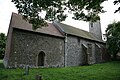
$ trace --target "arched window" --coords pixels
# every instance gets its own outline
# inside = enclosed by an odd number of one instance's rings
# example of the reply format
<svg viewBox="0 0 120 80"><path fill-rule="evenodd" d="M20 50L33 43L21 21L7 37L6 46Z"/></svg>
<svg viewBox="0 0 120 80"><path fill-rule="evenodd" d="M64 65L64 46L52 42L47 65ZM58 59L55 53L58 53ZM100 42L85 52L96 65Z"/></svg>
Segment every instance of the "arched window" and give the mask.
<svg viewBox="0 0 120 80"><path fill-rule="evenodd" d="M38 54L38 66L44 66L45 53L42 51Z"/></svg>
<svg viewBox="0 0 120 80"><path fill-rule="evenodd" d="M92 28L93 26L93 22L92 21L90 25L91 25Z"/></svg>

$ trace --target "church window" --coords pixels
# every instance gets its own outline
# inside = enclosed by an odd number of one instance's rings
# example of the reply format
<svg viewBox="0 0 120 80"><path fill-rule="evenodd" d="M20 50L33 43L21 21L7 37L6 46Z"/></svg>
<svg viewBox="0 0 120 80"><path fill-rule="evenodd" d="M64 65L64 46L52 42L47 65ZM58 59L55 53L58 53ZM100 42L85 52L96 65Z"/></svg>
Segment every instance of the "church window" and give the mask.
<svg viewBox="0 0 120 80"><path fill-rule="evenodd" d="M38 54L38 66L44 66L45 53L42 51Z"/></svg>
<svg viewBox="0 0 120 80"><path fill-rule="evenodd" d="M88 44L88 59L90 65L92 61L92 44Z"/></svg>
<svg viewBox="0 0 120 80"><path fill-rule="evenodd" d="M80 44L80 38L76 39L78 40L78 44Z"/></svg>
<svg viewBox="0 0 120 80"><path fill-rule="evenodd" d="M92 21L90 25L91 25L92 28L93 26L93 22Z"/></svg>
<svg viewBox="0 0 120 80"><path fill-rule="evenodd" d="M94 59L96 59L96 63L101 61L102 59L101 49L103 49L100 47L102 46L96 43L95 46L95 54L96 58Z"/></svg>

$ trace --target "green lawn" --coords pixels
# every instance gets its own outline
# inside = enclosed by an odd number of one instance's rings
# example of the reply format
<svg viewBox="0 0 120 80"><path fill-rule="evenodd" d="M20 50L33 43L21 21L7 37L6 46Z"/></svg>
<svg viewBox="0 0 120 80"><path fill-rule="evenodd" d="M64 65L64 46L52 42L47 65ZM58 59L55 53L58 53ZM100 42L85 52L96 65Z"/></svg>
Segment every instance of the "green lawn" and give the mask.
<svg viewBox="0 0 120 80"><path fill-rule="evenodd" d="M0 59L0 68L4 68L3 64L3 60Z"/></svg>
<svg viewBox="0 0 120 80"><path fill-rule="evenodd" d="M2 61L4 60L0 60L0 63L4 62Z"/></svg>
<svg viewBox="0 0 120 80"><path fill-rule="evenodd" d="M42 80L120 80L120 61L111 61L113 62L109 62L100 64L96 64L89 66L83 66L75 67L59 68L44 68L34 69L30 69L30 71L29 75L23 75L24 73L24 69L5 69L1 68L0 71L0 80L35 80L35 76L38 75L42 75Z"/></svg>

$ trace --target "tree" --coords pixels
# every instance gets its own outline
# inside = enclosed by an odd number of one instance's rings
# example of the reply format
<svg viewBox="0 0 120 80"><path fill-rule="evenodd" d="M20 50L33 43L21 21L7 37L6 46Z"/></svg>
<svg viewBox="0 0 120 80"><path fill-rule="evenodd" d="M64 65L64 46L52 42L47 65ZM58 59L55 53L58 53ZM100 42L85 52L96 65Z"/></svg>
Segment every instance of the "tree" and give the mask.
<svg viewBox="0 0 120 80"><path fill-rule="evenodd" d="M18 10L18 13L22 14L24 19L26 20L33 25L33 29L36 29L42 27L40 26L45 26L47 25L45 20L51 21L55 20L64 21L66 19L67 15L66 13L65 15L65 11L71 12L74 16L73 19L78 20L91 21L95 21L100 19L98 15L99 13L103 13L104 12L103 8L100 4L104 2L105 1L107 0L12 0L16 6ZM45 18L42 18L42 15L39 14L42 12L46 12Z"/></svg>
<svg viewBox="0 0 120 80"><path fill-rule="evenodd" d="M114 3L114 5L118 5L120 2L120 0L116 0L112 3ZM119 11L120 11L120 7L119 6L117 10L115 10L115 14L116 13Z"/></svg>
<svg viewBox="0 0 120 80"><path fill-rule="evenodd" d="M6 37L4 33L0 33L0 59L3 59L4 57L5 51L6 41Z"/></svg>
<svg viewBox="0 0 120 80"><path fill-rule="evenodd" d="M106 40L107 45L108 53L114 56L112 57L115 59L116 59L116 55L119 51L120 53L120 22L115 22L113 23L108 25L108 28L106 30L107 42Z"/></svg>

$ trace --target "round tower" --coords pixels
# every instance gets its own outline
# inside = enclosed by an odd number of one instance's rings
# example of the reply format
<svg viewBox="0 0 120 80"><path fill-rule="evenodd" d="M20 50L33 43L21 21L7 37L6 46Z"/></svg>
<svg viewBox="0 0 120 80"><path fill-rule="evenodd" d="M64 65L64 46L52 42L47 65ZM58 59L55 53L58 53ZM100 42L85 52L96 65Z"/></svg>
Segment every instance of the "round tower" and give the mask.
<svg viewBox="0 0 120 80"><path fill-rule="evenodd" d="M99 20L95 22L89 22L89 32L90 32L96 36L97 38L102 40L102 38L101 25L100 20Z"/></svg>

